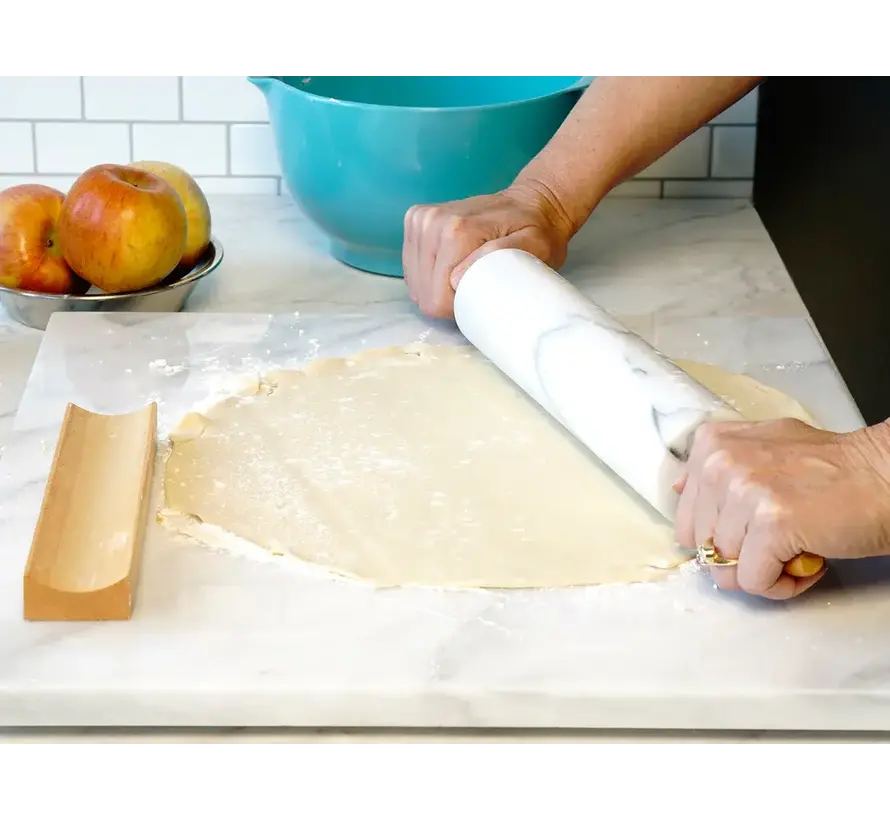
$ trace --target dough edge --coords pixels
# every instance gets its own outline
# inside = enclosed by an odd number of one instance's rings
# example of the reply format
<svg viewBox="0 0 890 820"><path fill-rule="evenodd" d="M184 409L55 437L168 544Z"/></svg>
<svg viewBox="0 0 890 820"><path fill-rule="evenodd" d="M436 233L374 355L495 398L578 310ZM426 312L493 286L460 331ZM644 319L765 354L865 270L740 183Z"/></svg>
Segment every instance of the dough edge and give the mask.
<svg viewBox="0 0 890 820"><path fill-rule="evenodd" d="M228 402L271 392L283 383L295 381L375 359L395 361L404 356L410 356L430 362L442 359L476 356L476 348L465 344L433 344L418 342L365 349L348 356L326 357L310 361L300 368L273 368L264 373L234 380L232 389L199 410L187 411L169 432L162 460L164 467L171 457L176 443L190 440L202 434L218 409ZM271 550L228 531L216 525L205 522L196 515L171 508L166 503L167 469L163 469L161 490L163 506L156 513L156 522L170 532L215 551L264 563L274 563L303 575L362 585L376 589L441 589L461 592L536 589L528 586L503 587L456 585L437 587L424 583L391 584L351 573L335 565L307 560L290 552ZM670 567L668 573L678 567Z"/></svg>

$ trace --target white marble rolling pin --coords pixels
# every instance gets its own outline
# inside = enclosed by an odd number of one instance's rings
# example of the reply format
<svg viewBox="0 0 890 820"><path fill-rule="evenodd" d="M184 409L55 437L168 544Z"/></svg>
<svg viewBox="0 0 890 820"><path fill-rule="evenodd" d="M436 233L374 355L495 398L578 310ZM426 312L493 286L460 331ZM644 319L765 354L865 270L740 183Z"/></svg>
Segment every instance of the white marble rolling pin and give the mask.
<svg viewBox="0 0 890 820"><path fill-rule="evenodd" d="M540 260L522 251L506 249L484 255L469 268L456 289L454 311L456 322L464 336L628 485L668 520L674 522L678 497L672 487L687 459L693 433L700 424L709 420L742 420L740 414L585 296Z"/></svg>

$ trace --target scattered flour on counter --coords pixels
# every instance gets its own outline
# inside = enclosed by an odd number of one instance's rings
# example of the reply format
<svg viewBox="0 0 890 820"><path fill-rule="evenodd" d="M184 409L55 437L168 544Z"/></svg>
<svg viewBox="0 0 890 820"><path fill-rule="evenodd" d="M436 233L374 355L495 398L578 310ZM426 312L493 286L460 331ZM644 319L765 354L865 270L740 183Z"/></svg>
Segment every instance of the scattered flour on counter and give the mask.
<svg viewBox="0 0 890 820"><path fill-rule="evenodd" d="M595 599L605 606L633 604L642 613L642 607L660 608L667 598L674 610L693 614L701 609L702 602L699 584L705 572L695 561L683 565L658 583L632 583L618 582L566 588L550 587L508 589L439 586L428 584L403 584L402 589L420 589L439 593L470 594L489 599L504 607L508 600L538 599L551 597ZM163 508L157 515L158 522L185 545L199 543L202 548L243 560L274 566L278 569L308 579L357 585L367 589L382 589L372 581L336 572L325 566L308 562L287 551L271 551L239 537L216 525L208 524ZM327 554L319 553L319 558L331 558Z"/></svg>
<svg viewBox="0 0 890 820"><path fill-rule="evenodd" d="M177 365L169 364L166 359L160 358L154 360L149 363L149 368L154 371L162 373L165 375L174 375L179 373L186 369L186 366L182 364Z"/></svg>
<svg viewBox="0 0 890 820"><path fill-rule="evenodd" d="M799 372L811 369L812 363L797 361L793 361L780 364L776 364L771 366L764 366L763 369L767 370L772 369L776 371L786 371Z"/></svg>

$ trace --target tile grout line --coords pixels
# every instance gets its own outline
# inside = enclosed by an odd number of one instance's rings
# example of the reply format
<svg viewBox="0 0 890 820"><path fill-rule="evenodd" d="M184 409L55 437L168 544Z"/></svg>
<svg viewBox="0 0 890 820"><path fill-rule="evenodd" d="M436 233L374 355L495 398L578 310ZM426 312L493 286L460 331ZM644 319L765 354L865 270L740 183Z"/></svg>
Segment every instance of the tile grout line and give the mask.
<svg viewBox="0 0 890 820"><path fill-rule="evenodd" d="M224 179L239 180L258 180L275 181L280 179L279 175L267 174L249 174L245 175L211 174L199 174L193 175L198 179L220 180ZM72 171L48 172L5 172L0 169L0 177L7 178L20 178L24 179L39 176L76 176L77 172Z"/></svg>
<svg viewBox="0 0 890 820"><path fill-rule="evenodd" d="M724 183L753 183L753 177L734 176L732 177L672 177L636 179L632 178L621 184L637 182L652 182L661 185L679 183L699 183L720 185ZM241 174L219 173L196 173L194 177L206 179L263 180L275 180L282 181L281 174ZM75 172L53 172L31 171L27 172L17 171L4 171L0 167L0 176L10 178L26 178L34 176L62 176L75 174Z"/></svg>
<svg viewBox="0 0 890 820"><path fill-rule="evenodd" d="M233 125L269 126L269 120L216 119L188 121L184 120L184 76L176 76L177 107L174 118L147 119L87 119L85 76L79 76L79 116L64 118L53 117L17 118L0 117L0 122L27 122L30 128L32 143L32 170L29 174L5 173L0 168L0 175L12 179L33 176L65 176L66 172L41 172L36 127L42 123L67 124L103 124L127 126L128 151L131 162L135 157L135 128L137 124L219 126L223 127L225 151L224 172L217 174L201 174L196 176L208 179L276 180L272 186L281 196L287 190L281 174L234 174ZM712 121L706 124L708 139L705 176L674 176L634 177L630 182L651 183L652 194L638 194L647 198L669 199L672 186L687 183L704 183L703 190L713 185L718 190L722 183L752 185L753 177L715 177L715 140L718 129L744 128L757 133L757 119L755 114L753 123L749 120L716 124ZM722 197L726 194L709 194L708 196ZM173 131L167 134L173 139Z"/></svg>
<svg viewBox="0 0 890 820"><path fill-rule="evenodd" d="M38 162L37 140L36 123L32 121L30 124L31 129L32 151L32 162L35 174L39 173Z"/></svg>
<svg viewBox="0 0 890 820"><path fill-rule="evenodd" d="M709 135L708 158L708 171L707 178L712 180L713 176L714 146L714 126L709 126Z"/></svg>
<svg viewBox="0 0 890 820"><path fill-rule="evenodd" d="M683 180L677 179L655 180L659 185L658 190L652 193L632 192L614 192L609 194L610 198L635 198L652 200L748 198L749 194L743 191L733 191L731 187L727 190L726 186L751 186L754 182L750 179L731 178L707 179L697 178ZM220 180L227 180L232 184L231 194L252 194L257 192L249 188L250 184L254 182L272 183L271 195L284 196L287 191L282 177L269 175L250 175L196 174L195 179L200 183L204 181L211 183ZM55 179L76 179L77 175L76 171L22 172L4 172L0 169L0 179L12 185L29 183L42 184L40 180ZM703 188L675 192L674 186L686 183L701 184ZM239 190L239 182L248 186L248 190ZM0 191L5 186L0 181Z"/></svg>
<svg viewBox="0 0 890 820"><path fill-rule="evenodd" d="M90 118L88 122L109 123L131 121L135 123L164 124L181 121L188 124L216 125L223 124L252 125L270 125L270 119L231 119L227 120L215 119L206 119L184 120L184 110L177 115L178 119L145 119L135 118L131 120L100 118ZM8 117L0 116L0 121L11 122L31 122L66 123L86 118L85 114L83 77L81 81L81 113L79 117ZM756 128L758 122L715 123L707 123L701 128L725 128L729 129L748 128Z"/></svg>
<svg viewBox="0 0 890 820"><path fill-rule="evenodd" d="M692 184L721 185L725 183L749 183L753 182L753 178L737 177L713 177L709 178L666 178L661 181L668 185L675 184Z"/></svg>
<svg viewBox="0 0 890 820"><path fill-rule="evenodd" d="M159 125L173 125L181 122L176 119L124 119L94 118L85 121L91 124L118 124L125 123ZM83 117L62 118L58 117L6 117L0 116L0 122L30 122L50 124L70 124L82 121ZM269 125L269 120L183 120L181 124L186 125L203 125L207 126L234 125Z"/></svg>
<svg viewBox="0 0 890 820"><path fill-rule="evenodd" d="M269 120L196 120L172 119L144 119L136 118L132 119L96 118L87 119L83 116L66 118L62 117L5 117L0 114L0 122L9 123L31 122L45 124L70 124L83 121L93 124L118 124L125 123L155 125L173 125L177 124L210 126L231 125L251 126L270 125ZM717 129L757 129L756 124L733 123L735 124L721 124L714 126L701 126L710 130Z"/></svg>

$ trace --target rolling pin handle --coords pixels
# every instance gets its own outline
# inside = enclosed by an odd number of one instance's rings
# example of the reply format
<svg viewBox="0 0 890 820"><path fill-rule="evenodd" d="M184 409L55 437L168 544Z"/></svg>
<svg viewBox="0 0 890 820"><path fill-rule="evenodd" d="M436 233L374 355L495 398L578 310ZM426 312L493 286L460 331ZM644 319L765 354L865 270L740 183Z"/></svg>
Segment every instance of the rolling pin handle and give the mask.
<svg viewBox="0 0 890 820"><path fill-rule="evenodd" d="M808 578L817 574L823 569L824 561L822 557L807 553L802 553L785 564L785 572L789 575L796 578Z"/></svg>

